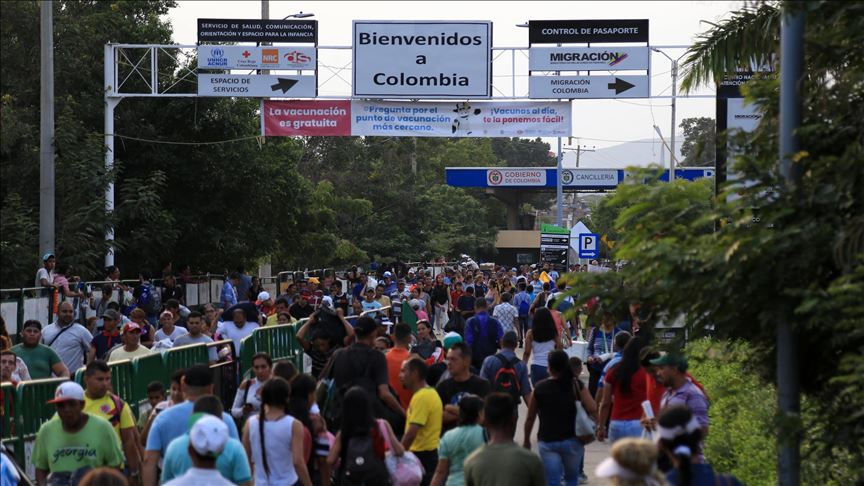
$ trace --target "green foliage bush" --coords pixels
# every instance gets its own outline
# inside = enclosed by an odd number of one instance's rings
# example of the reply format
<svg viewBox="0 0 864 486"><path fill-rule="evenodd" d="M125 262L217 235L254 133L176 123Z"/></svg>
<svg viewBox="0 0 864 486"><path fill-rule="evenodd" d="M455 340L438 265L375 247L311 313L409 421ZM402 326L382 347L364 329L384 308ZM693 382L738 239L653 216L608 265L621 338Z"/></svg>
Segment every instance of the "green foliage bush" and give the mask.
<svg viewBox="0 0 864 486"><path fill-rule="evenodd" d="M763 383L758 376L748 365L755 351L752 346L742 341L731 342L702 339L688 345L687 350L691 374L705 386L711 402L709 413L710 424L708 437L705 442L705 456L717 471L733 474L747 485L763 485L776 484L776 441L773 427L776 409L776 392L773 386Z"/></svg>

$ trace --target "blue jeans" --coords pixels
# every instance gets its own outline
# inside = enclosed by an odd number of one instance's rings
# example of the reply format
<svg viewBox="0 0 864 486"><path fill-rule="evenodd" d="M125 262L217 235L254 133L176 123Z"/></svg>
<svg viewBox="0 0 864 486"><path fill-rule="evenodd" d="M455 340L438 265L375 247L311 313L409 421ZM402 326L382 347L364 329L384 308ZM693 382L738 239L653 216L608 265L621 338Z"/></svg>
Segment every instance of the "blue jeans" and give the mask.
<svg viewBox="0 0 864 486"><path fill-rule="evenodd" d="M584 446L578 439L573 438L562 441L550 442L539 441L538 446L548 486L560 486L563 474L565 486L577 486L579 482L579 474Z"/></svg>
<svg viewBox="0 0 864 486"><path fill-rule="evenodd" d="M630 437L641 438L643 429L639 420L611 420L609 426L609 437L610 443L613 443L620 439Z"/></svg>
<svg viewBox="0 0 864 486"><path fill-rule="evenodd" d="M546 366L532 364L530 367L530 371L532 386L536 386L537 383L542 380L549 377L548 370Z"/></svg>

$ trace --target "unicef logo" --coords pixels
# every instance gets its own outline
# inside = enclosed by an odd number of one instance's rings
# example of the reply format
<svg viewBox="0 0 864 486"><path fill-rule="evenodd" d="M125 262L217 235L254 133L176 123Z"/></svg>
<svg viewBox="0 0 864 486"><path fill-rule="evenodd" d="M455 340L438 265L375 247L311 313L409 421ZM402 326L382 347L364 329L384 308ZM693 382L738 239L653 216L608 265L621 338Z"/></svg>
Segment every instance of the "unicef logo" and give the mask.
<svg viewBox="0 0 864 486"><path fill-rule="evenodd" d="M564 185L568 185L572 183L573 181L573 172L569 170L566 170L562 172L562 182Z"/></svg>
<svg viewBox="0 0 864 486"><path fill-rule="evenodd" d="M503 174L498 170L490 170L487 177L489 185L500 185L503 181Z"/></svg>
<svg viewBox="0 0 864 486"><path fill-rule="evenodd" d="M213 49L212 52L213 57L223 57L224 55L224 50L220 48L215 48L217 49Z"/></svg>

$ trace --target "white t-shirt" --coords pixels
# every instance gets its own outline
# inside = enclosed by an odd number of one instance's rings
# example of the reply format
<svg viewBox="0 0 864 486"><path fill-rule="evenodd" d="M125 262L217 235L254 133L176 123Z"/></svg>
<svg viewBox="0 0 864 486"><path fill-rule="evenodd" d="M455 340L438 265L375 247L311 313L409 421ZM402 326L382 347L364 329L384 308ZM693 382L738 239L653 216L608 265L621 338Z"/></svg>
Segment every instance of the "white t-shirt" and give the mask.
<svg viewBox="0 0 864 486"><path fill-rule="evenodd" d="M184 474L167 482L162 486L234 486L234 484L223 477L221 475L217 469L204 469L192 467Z"/></svg>
<svg viewBox="0 0 864 486"><path fill-rule="evenodd" d="M243 327L239 329L233 321L222 321L217 329L217 333L221 336L222 339L230 339L234 342L235 354L238 358L240 355L240 347L242 339L252 334L253 331L259 327L258 323L247 321Z"/></svg>
<svg viewBox="0 0 864 486"><path fill-rule="evenodd" d="M53 271L49 272L45 267L38 269L35 279L35 287L43 287L41 280L46 279L50 287L54 280L54 275Z"/></svg>
<svg viewBox="0 0 864 486"><path fill-rule="evenodd" d="M167 339L173 343L175 339L188 333L185 327L175 326L174 330L172 331L170 335L164 332L164 328L157 331L155 335L155 341L161 341Z"/></svg>

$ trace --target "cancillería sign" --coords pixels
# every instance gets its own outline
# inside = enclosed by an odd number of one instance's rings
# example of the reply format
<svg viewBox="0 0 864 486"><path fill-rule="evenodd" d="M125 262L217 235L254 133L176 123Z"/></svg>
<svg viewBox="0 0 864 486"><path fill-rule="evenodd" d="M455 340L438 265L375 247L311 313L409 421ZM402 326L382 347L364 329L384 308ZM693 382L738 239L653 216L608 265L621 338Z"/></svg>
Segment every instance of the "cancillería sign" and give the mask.
<svg viewBox="0 0 864 486"><path fill-rule="evenodd" d="M642 70L649 70L649 47L631 47L592 47L588 48L570 47L531 47L529 53L529 71L603 71Z"/></svg>
<svg viewBox="0 0 864 486"><path fill-rule="evenodd" d="M630 98L648 98L650 94L650 79L648 75L602 76L595 76L530 76L529 81L529 98L551 99L555 98L568 99Z"/></svg>
<svg viewBox="0 0 864 486"><path fill-rule="evenodd" d="M199 45L197 49L198 53L198 69L257 69L314 70L316 66L316 49L312 46L240 46L218 45Z"/></svg>
<svg viewBox="0 0 864 486"><path fill-rule="evenodd" d="M616 19L614 20L549 20L529 21L529 44L577 43L635 43L648 42L649 34L649 19Z"/></svg>
<svg viewBox="0 0 864 486"><path fill-rule="evenodd" d="M273 20L251 19L198 19L198 42L271 42L294 43L317 43L317 20Z"/></svg>
<svg viewBox="0 0 864 486"><path fill-rule="evenodd" d="M316 76L278 75L246 75L206 74L200 73L198 77L198 96L223 97L275 97L312 98L316 97Z"/></svg>
<svg viewBox="0 0 864 486"><path fill-rule="evenodd" d="M487 98L491 96L491 45L492 23L487 21L453 22L419 21L354 21L353 44L353 95L357 97L388 98Z"/></svg>

